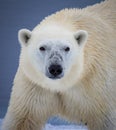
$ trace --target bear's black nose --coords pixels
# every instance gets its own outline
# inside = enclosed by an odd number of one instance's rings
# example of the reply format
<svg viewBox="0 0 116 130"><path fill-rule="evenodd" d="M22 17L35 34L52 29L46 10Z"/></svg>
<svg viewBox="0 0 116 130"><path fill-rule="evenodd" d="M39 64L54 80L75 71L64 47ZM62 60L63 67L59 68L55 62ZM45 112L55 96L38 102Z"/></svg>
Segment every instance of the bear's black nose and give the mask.
<svg viewBox="0 0 116 130"><path fill-rule="evenodd" d="M52 76L56 77L60 75L62 73L62 69L61 65L51 65L49 68L49 72Z"/></svg>

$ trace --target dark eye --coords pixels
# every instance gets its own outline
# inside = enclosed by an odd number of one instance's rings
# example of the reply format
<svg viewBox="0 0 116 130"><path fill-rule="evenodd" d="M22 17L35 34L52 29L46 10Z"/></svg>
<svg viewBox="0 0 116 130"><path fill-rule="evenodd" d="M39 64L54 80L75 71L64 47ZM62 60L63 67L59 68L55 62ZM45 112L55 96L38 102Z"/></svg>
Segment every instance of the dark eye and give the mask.
<svg viewBox="0 0 116 130"><path fill-rule="evenodd" d="M42 51L45 51L46 50L45 47L44 48L43 46L39 48L41 52Z"/></svg>
<svg viewBox="0 0 116 130"><path fill-rule="evenodd" d="M69 52L70 50L69 46L68 48L67 46L64 50L66 51L64 52Z"/></svg>

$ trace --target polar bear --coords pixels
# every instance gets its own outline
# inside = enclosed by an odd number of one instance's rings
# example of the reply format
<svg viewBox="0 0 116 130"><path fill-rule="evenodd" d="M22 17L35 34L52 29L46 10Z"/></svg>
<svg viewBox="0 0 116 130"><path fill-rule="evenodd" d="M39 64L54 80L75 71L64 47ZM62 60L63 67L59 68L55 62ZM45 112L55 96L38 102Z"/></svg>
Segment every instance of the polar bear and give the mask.
<svg viewBox="0 0 116 130"><path fill-rule="evenodd" d="M49 117L55 115L59 115L70 121L75 122L82 122L83 124L87 124L89 130L116 130L116 35L116 0L107 0L99 4L82 9L65 9L58 12L46 18L38 25L31 31L27 29L21 29L18 34L19 41L21 45L21 52L19 65L14 81L9 107L3 123L2 130L42 130L42 128Z"/></svg>

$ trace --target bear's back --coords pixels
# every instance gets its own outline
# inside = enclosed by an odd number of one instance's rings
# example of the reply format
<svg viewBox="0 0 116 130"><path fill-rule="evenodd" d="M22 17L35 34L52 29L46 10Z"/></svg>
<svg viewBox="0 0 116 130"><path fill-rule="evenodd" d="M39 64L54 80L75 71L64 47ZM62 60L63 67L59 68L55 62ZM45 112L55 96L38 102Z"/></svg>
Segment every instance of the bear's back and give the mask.
<svg viewBox="0 0 116 130"><path fill-rule="evenodd" d="M111 25L109 26L113 26L114 30L116 29L116 0L105 0L105 1L99 4L96 4L92 6L87 7L86 10L91 12L96 13L99 15L102 20L104 20L104 22L109 22L107 23Z"/></svg>

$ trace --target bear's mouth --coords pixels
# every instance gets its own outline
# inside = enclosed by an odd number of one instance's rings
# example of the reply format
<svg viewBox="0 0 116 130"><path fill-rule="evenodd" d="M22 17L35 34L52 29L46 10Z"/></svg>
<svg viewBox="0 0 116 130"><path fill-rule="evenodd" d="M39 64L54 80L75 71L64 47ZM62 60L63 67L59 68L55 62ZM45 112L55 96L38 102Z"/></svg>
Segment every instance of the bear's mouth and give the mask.
<svg viewBox="0 0 116 130"><path fill-rule="evenodd" d="M50 77L47 78L54 80L60 79L64 76L58 77L48 76Z"/></svg>

